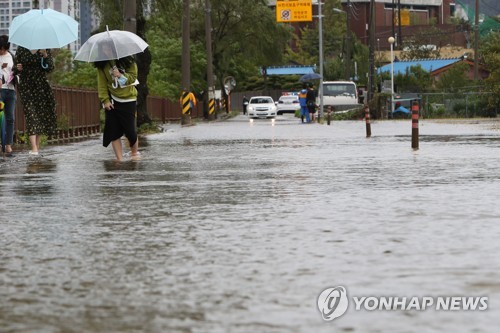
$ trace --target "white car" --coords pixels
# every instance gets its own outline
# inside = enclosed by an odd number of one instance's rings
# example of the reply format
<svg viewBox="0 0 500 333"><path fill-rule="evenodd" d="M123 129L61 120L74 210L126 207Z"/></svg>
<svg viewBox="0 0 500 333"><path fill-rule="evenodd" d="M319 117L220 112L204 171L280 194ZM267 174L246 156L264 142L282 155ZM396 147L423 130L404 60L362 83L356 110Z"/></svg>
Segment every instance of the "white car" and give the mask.
<svg viewBox="0 0 500 333"><path fill-rule="evenodd" d="M284 113L294 113L301 108L300 105L298 95L284 95L279 98L279 99L277 103L277 114L280 115Z"/></svg>
<svg viewBox="0 0 500 333"><path fill-rule="evenodd" d="M277 113L277 108L272 97L268 96L255 96L251 97L247 106L247 113L250 118L266 118L270 117L272 118L276 117Z"/></svg>

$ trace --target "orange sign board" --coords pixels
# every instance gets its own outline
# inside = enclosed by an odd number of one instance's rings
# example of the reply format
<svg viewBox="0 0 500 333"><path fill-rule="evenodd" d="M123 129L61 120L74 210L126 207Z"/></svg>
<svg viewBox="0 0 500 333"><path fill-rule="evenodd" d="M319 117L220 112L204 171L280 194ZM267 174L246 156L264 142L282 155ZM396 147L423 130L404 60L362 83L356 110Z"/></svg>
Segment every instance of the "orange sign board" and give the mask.
<svg viewBox="0 0 500 333"><path fill-rule="evenodd" d="M409 26L410 24L410 14L409 10L405 9L402 9L401 12L401 25L404 26Z"/></svg>
<svg viewBox="0 0 500 333"><path fill-rule="evenodd" d="M400 18L401 16L401 26L409 26L410 24L410 11L406 9L403 9L402 8ZM394 24L399 25L399 17L398 10L395 10L394 19Z"/></svg>
<svg viewBox="0 0 500 333"><path fill-rule="evenodd" d="M276 18L277 22L295 22L312 21L312 0L276 0Z"/></svg>

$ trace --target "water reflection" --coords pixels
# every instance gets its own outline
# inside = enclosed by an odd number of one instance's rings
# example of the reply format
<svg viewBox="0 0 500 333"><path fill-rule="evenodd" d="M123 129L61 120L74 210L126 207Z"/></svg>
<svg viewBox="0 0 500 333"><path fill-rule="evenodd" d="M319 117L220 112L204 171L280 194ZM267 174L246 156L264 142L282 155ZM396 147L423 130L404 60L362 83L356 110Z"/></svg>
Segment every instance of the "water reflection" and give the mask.
<svg viewBox="0 0 500 333"><path fill-rule="evenodd" d="M135 171L140 171L142 165L140 160L126 160L122 161L112 160L106 160L102 162L104 170L108 172Z"/></svg>
<svg viewBox="0 0 500 333"><path fill-rule="evenodd" d="M14 189L15 193L26 197L49 196L54 194L57 168L57 164L53 161L43 158L30 158L26 163L25 173L21 178L17 180L16 186Z"/></svg>

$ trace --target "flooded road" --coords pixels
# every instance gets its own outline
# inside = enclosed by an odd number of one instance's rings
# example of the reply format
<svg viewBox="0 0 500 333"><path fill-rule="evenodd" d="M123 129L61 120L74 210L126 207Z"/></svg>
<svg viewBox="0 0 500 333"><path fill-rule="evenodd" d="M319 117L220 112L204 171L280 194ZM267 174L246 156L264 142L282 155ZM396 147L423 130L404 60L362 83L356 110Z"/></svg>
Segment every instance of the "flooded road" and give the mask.
<svg viewBox="0 0 500 333"><path fill-rule="evenodd" d="M14 160L0 160L0 332L101 332L108 333L157 332L229 333L350 332L496 332L500 323L500 161L500 134L498 122L456 123L420 121L420 150L411 150L411 121L372 122L372 138L366 139L364 122L333 122L331 126L301 123L287 114L275 120L249 120L241 116L223 122L205 123L190 127L165 125L165 132L145 137L140 143L143 160L114 163L112 150L103 148L100 139L44 148L44 158L31 160L21 151ZM316 302L323 289L343 285L350 296L394 296L405 297L488 296L487 311L400 310L386 311L356 310L352 301L343 317L324 322Z"/></svg>

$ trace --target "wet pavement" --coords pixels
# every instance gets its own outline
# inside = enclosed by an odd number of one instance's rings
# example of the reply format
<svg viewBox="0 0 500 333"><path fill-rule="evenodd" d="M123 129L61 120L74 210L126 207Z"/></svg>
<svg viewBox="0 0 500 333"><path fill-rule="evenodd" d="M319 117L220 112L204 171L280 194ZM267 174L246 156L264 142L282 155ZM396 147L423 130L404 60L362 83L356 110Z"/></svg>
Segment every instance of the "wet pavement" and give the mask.
<svg viewBox="0 0 500 333"><path fill-rule="evenodd" d="M498 121L441 122L420 120L420 150L411 150L411 120L372 122L372 138L365 138L365 124L361 121L332 122L332 126L302 123L288 114L273 121L238 117L222 122L202 123L189 127L166 125L163 133L148 136L140 141L142 160L114 163L112 150L101 147L100 139L43 148L43 158L29 159L26 152L19 152L15 158L0 160L0 332L7 332L229 332L400 332L497 332L500 315L500 204L500 133ZM487 311L355 311L353 303L342 317L324 322L316 304L319 294L328 287L344 286L350 296L487 296L489 300Z"/></svg>

